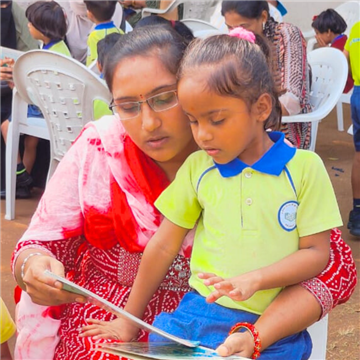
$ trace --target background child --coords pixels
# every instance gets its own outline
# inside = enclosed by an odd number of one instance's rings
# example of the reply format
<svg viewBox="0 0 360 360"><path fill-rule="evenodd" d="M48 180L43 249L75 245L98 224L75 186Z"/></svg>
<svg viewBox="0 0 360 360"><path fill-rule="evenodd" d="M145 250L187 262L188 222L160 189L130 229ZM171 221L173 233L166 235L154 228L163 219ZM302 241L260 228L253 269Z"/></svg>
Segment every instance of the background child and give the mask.
<svg viewBox="0 0 360 360"><path fill-rule="evenodd" d="M87 43L88 45L88 53L86 61L86 66L90 66L92 62L96 60L98 56L97 51L97 44L99 40L104 38L108 34L116 32L116 33L123 34L123 31L117 28L111 20L115 12L115 8L117 3L116 1L84 1L87 9L87 15L90 20L96 24L95 28L89 35Z"/></svg>
<svg viewBox="0 0 360 360"><path fill-rule="evenodd" d="M345 20L333 9L328 9L313 18L312 26L315 30L317 42L319 47L331 46L340 50L343 51L345 44L347 40L347 36L344 33L347 27ZM353 88L354 82L350 74L349 75L344 89L344 93L348 92Z"/></svg>
<svg viewBox="0 0 360 360"><path fill-rule="evenodd" d="M178 172L176 178L156 201L156 207L166 216L159 229L147 246L125 310L141 318L145 307L160 284L189 230L197 226L191 258L191 275L189 284L195 291L185 295L178 308L172 314L162 313L155 319L154 326L185 339L199 340L203 346L215 348L223 342L233 324L237 322L233 331L244 327L250 331L255 342L248 356L259 357L259 336L253 324L284 287L312 277L326 267L329 255L329 236L331 228L342 223L330 180L321 160L315 153L297 149L286 144L282 133L274 132L267 133L265 129L280 126L280 107L271 74L264 55L250 35L244 40L236 37L239 33L237 29L230 36L222 35L210 37L204 40L195 40L185 54L179 73L178 95L181 106L189 118L194 138L202 150L190 155ZM262 352L261 359L307 359L311 352L311 340L307 330L283 339ZM123 319L117 319L111 324L98 323L83 328L91 334L97 328L102 337L116 334L117 338L126 341L136 337L138 328ZM151 341L162 341L155 335L150 335ZM220 346L219 353L224 354Z"/></svg>
<svg viewBox="0 0 360 360"><path fill-rule="evenodd" d="M64 40L66 35L67 28L65 16L62 8L56 1L37 1L29 6L26 10L25 15L29 22L28 26L30 34L36 40L43 42L43 50L48 50L60 53L65 55L71 57L70 52ZM26 135L24 141L24 153L21 161L20 153L18 156L17 173L17 198L28 198L30 195L30 187L33 181L30 175L36 159L37 149L39 140L37 137ZM27 117L44 117L38 107L34 105L29 105ZM6 143L9 122L12 119L10 118L1 124L1 130Z"/></svg>
<svg viewBox="0 0 360 360"><path fill-rule="evenodd" d="M360 65L360 21L353 25L348 39L344 48L344 55L348 58L352 76L354 80L354 90L351 99L351 111L353 127L353 136L355 148L355 154L353 162L351 179L353 195L353 210L350 212L348 226L352 235L360 238Z"/></svg>
<svg viewBox="0 0 360 360"><path fill-rule="evenodd" d="M14 335L16 331L16 327L14 322L10 315L10 314L6 306L1 297L0 298L0 309L1 313L0 320L0 335L1 352L0 350L2 360L11 360L12 358L8 343L8 340Z"/></svg>

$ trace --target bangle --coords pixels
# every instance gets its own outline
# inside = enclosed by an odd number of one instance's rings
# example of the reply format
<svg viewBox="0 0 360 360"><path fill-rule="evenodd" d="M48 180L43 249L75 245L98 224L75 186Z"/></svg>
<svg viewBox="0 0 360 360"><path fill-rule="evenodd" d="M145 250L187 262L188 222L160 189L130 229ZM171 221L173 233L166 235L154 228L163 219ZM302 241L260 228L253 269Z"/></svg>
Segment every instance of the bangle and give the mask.
<svg viewBox="0 0 360 360"><path fill-rule="evenodd" d="M230 335L238 331L239 329L244 328L251 333L252 336L254 341L254 351L251 358L255 359L259 358L260 354L261 346L261 342L258 331L253 324L246 322L242 322L235 324L231 329L229 333L229 335Z"/></svg>
<svg viewBox="0 0 360 360"><path fill-rule="evenodd" d="M23 279L24 275L24 271L26 263L27 263L30 258L36 255L38 255L42 256L43 254L39 252L34 252L36 253L31 253L24 259L22 264L21 267L21 279Z"/></svg>

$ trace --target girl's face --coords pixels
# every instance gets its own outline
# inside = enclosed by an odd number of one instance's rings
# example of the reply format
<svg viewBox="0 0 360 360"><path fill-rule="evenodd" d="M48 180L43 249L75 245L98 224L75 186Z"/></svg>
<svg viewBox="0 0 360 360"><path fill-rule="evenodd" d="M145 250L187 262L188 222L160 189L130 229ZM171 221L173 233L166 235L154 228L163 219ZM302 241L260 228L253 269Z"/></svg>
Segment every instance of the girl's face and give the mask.
<svg viewBox="0 0 360 360"><path fill-rule="evenodd" d="M44 35L33 26L32 23L29 22L28 24L28 28L31 36L36 40L42 40L44 39Z"/></svg>
<svg viewBox="0 0 360 360"><path fill-rule="evenodd" d="M333 38L332 34L333 34L330 30L326 32L322 33L321 33L316 29L314 29L315 31L317 41L322 45L326 45L330 44Z"/></svg>
<svg viewBox="0 0 360 360"><path fill-rule="evenodd" d="M225 16L225 22L229 30L230 31L235 28L240 27L240 26L258 35L262 35L263 31L263 25L267 20L267 12L263 11L262 15L257 19L256 18L252 19L247 18L242 16L236 12L234 11L230 11L226 13L225 12L224 18Z"/></svg>
<svg viewBox="0 0 360 360"><path fill-rule="evenodd" d="M196 145L193 139L189 122L187 117L179 104L167 110L160 112L155 112L146 102L141 104L140 112L137 116L127 120L122 121L123 126L136 145L145 153L162 166L163 163L168 163L177 162L181 165L188 155L196 149ZM121 104L127 102L143 101L156 95L169 91L176 90L177 86L175 75L169 72L157 56L136 56L122 60L117 66L113 78L113 98L116 104Z"/></svg>
<svg viewBox="0 0 360 360"><path fill-rule="evenodd" d="M225 164L237 158L249 165L256 163L272 144L264 130L264 122L270 114L271 110L271 100L269 96L265 94L269 101L264 106L263 101L264 95L260 96L259 100L249 107L242 99L226 96L219 95L214 92L207 89L206 84L208 77L207 70L203 70L194 75L190 76L186 76L180 80L178 88L179 100L185 112L189 117L194 138L200 148L204 150L219 164Z"/></svg>

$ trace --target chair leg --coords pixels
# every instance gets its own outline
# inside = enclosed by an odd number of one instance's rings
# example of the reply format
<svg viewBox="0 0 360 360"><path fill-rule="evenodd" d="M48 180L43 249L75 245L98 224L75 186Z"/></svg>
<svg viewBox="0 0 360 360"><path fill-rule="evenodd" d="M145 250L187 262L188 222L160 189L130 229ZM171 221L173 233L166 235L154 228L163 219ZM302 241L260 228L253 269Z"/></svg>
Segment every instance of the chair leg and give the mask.
<svg viewBox="0 0 360 360"><path fill-rule="evenodd" d="M15 217L15 208L16 186L16 174L17 158L19 146L19 135L20 137L18 126L12 121L9 125L7 138L6 149L6 201L5 220L13 220Z"/></svg>
<svg viewBox="0 0 360 360"><path fill-rule="evenodd" d="M338 131L344 131L343 113L343 106L341 101L339 101L336 106L337 118Z"/></svg>

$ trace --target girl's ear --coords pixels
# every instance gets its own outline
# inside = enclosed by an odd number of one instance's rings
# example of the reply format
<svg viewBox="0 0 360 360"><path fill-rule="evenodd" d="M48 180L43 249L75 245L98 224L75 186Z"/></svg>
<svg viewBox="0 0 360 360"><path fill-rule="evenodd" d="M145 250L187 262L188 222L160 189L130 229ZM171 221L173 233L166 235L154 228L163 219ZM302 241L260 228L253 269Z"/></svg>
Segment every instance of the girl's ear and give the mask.
<svg viewBox="0 0 360 360"><path fill-rule="evenodd" d="M261 122L265 122L269 117L272 111L272 100L270 95L266 93L263 93L253 105L253 109L254 109L257 121Z"/></svg>

